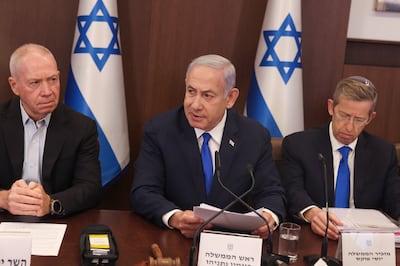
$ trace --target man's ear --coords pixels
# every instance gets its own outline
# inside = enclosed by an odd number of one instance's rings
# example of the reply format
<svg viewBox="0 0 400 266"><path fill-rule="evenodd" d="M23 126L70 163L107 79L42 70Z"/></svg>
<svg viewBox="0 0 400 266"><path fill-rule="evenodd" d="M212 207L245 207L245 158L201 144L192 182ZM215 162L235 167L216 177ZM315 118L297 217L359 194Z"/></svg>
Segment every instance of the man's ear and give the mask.
<svg viewBox="0 0 400 266"><path fill-rule="evenodd" d="M367 122L368 125L376 116L376 112L374 111L373 113L372 111Z"/></svg>
<svg viewBox="0 0 400 266"><path fill-rule="evenodd" d="M236 101L239 96L239 89L235 88L232 88L229 92L226 98L226 108L229 109L233 107Z"/></svg>
<svg viewBox="0 0 400 266"><path fill-rule="evenodd" d="M9 84L11 89L15 95L19 96L19 93L17 88L15 79L11 76L8 78L8 82Z"/></svg>
<svg viewBox="0 0 400 266"><path fill-rule="evenodd" d="M331 116L333 115L334 107L334 103L333 99L328 99L327 104L327 108L328 112Z"/></svg>

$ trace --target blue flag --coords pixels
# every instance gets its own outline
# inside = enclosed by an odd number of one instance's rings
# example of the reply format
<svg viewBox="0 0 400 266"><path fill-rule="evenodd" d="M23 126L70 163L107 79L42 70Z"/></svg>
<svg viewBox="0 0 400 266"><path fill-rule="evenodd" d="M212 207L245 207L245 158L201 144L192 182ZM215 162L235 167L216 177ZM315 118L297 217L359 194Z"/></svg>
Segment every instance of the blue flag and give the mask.
<svg viewBox="0 0 400 266"><path fill-rule="evenodd" d="M120 42L119 35L119 24L116 0L82 0L79 4L75 34L72 50L71 62L65 99L66 104L76 110L90 117L96 121L99 135L100 151L100 160L103 186L109 184L129 164L129 143L123 74Z"/></svg>
<svg viewBox="0 0 400 266"><path fill-rule="evenodd" d="M294 132L304 130L303 103L302 78L301 51L301 0L269 0L267 5L255 60L254 71L245 109L245 114L257 120L269 130L272 137L283 137Z"/></svg>

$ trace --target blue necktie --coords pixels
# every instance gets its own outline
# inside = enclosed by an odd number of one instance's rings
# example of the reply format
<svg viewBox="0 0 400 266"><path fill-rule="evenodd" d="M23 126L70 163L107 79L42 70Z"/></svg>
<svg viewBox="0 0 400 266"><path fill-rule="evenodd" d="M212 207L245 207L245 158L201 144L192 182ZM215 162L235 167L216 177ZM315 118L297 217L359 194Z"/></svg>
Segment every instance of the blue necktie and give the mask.
<svg viewBox="0 0 400 266"><path fill-rule="evenodd" d="M203 170L205 178L205 183L206 193L208 194L210 190L212 182L213 176L213 166L211 154L208 144L209 141L211 137L212 136L208 133L203 133L203 143L201 149L201 154L203 166Z"/></svg>
<svg viewBox="0 0 400 266"><path fill-rule="evenodd" d="M342 146L339 150L342 156L342 158L340 161L336 183L335 207L340 208L348 208L349 206L350 184L350 172L348 164L348 155L351 150L352 149L346 146Z"/></svg>

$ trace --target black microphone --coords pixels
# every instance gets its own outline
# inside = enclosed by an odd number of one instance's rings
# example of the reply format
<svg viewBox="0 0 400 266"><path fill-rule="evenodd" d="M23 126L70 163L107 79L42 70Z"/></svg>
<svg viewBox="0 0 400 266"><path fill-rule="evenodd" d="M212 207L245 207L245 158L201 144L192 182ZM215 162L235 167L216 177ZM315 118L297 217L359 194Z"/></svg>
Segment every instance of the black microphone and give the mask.
<svg viewBox="0 0 400 266"><path fill-rule="evenodd" d="M321 247L321 254L319 255L309 255L304 257L304 260L306 260L310 266L315 265L318 260L321 259L329 266L338 266L342 265L342 262L336 258L327 256L328 244L328 238L327 233L328 235L329 217L329 209L328 196L327 173L327 169L325 157L320 153L318 153L318 157L319 159L322 163L323 168L324 192L325 201L326 217L326 226L324 235Z"/></svg>
<svg viewBox="0 0 400 266"><path fill-rule="evenodd" d="M193 237L192 247L191 247L189 259L189 266L196 266L197 264L197 255L198 251L197 251L199 239L200 234L204 227L211 222L225 211L227 210L249 193L251 192L254 187L255 183L254 179L252 179L252 182L250 187L240 195L239 196L235 196L235 199L224 207L223 208L201 224L197 229ZM220 177L220 160L218 151L216 151L216 164L215 171L217 176L219 175Z"/></svg>
<svg viewBox="0 0 400 266"><path fill-rule="evenodd" d="M277 261L281 261L289 265L289 258L290 257L272 253L272 236L270 227L267 219L258 212L251 206L240 197L239 197L232 191L228 187L223 184L220 171L221 169L221 163L220 156L218 150L215 153L215 158L216 172L217 180L221 187L250 210L262 219L267 226L268 233L267 244L267 252L262 257L262 265L276 265ZM254 187L255 180L253 167L251 165L247 165L247 169L251 178L252 188Z"/></svg>

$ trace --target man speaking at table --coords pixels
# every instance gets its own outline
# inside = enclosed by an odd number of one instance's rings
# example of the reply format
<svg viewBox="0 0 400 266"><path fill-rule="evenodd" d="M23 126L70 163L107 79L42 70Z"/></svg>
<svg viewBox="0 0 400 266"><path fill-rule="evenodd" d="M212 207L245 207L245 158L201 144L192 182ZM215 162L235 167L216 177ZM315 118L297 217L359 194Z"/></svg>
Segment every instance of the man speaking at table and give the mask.
<svg viewBox="0 0 400 266"><path fill-rule="evenodd" d="M131 194L131 203L134 211L159 225L177 229L186 237L192 237L203 221L200 217L195 217L192 210L194 206L205 203L222 208L235 199L219 185L214 174L215 151L219 151L221 162L221 179L230 190L239 195L246 191L251 186L251 178L247 165L253 165L255 178L255 188L250 194L254 209L264 208L262 213L272 229L285 218L284 192L273 159L269 132L257 122L243 116L232 109L239 95L239 91L235 86L236 73L233 64L225 58L218 55L206 55L194 59L187 69L185 82L186 86L183 106L155 117L145 125L141 150L135 165L135 172ZM264 225L252 232L264 238L268 236L268 227ZM242 203L237 203L230 210L240 212L249 212Z"/></svg>
<svg viewBox="0 0 400 266"><path fill-rule="evenodd" d="M100 198L101 192L101 181L100 166L98 158L99 150L96 125L94 121L59 103L60 86L59 73L55 58L47 48L36 44L25 44L16 49L10 57L10 69L11 75L8 80L12 90L16 97L0 105L0 209L8 210L11 214L36 216L40 217L49 214L59 216L68 215L96 205Z"/></svg>

